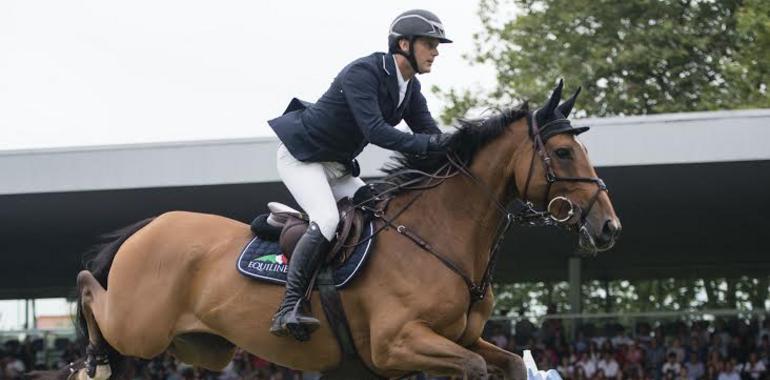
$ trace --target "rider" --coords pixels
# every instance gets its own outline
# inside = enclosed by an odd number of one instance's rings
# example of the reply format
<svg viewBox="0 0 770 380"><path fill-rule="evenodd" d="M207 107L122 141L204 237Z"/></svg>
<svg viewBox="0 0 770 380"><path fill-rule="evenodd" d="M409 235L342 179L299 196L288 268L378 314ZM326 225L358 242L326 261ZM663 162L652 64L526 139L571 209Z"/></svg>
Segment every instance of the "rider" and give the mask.
<svg viewBox="0 0 770 380"><path fill-rule="evenodd" d="M277 151L277 169L282 180L294 198L311 219L308 229L298 242L290 258L287 276L287 286L282 303L273 318L270 332L283 337L290 332L296 337L303 331L311 332L320 325L318 320L304 313L300 304L311 276L316 269L335 234L339 220L336 201L344 197L352 197L365 183L358 177L358 166L354 159L368 143L407 154L421 155L444 151L449 136L440 132L428 109L416 74L430 73L433 62L438 55L438 43L451 43L445 36L443 24L433 12L417 9L402 13L391 24L388 39L389 54L375 53L356 60L344 67L333 81L330 87L314 105L294 98L283 115L268 122L282 142ZM392 128L404 119L414 134Z"/></svg>

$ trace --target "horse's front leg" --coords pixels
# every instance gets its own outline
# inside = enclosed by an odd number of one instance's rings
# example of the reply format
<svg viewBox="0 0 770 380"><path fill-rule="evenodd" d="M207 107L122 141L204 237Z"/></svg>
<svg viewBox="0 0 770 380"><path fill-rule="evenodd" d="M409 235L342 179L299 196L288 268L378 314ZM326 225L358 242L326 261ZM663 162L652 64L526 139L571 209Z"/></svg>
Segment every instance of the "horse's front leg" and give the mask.
<svg viewBox="0 0 770 380"><path fill-rule="evenodd" d="M468 348L482 357L489 366L493 366L499 368L503 373L506 380L526 380L527 376L523 360L520 356L496 346L480 338Z"/></svg>
<svg viewBox="0 0 770 380"><path fill-rule="evenodd" d="M480 355L465 348L438 334L422 322L415 321L408 323L396 333L390 336L383 336L372 341L372 360L375 367L385 373L398 373L418 371L441 376L459 376L463 379L484 380L488 379L486 364L484 360Z"/></svg>

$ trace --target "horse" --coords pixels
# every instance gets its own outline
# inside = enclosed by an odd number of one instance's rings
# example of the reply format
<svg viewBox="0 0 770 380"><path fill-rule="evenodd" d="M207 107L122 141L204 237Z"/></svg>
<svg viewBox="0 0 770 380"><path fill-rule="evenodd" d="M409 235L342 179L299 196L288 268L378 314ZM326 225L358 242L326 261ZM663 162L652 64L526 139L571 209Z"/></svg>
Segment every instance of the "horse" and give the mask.
<svg viewBox="0 0 770 380"><path fill-rule="evenodd" d="M567 120L579 91L560 105L563 82L559 82L545 105L532 113L526 102L483 119L462 121L448 142L448 154L435 156L401 156L390 168L384 182L395 184L386 208L377 215L390 223L377 234L372 256L354 283L340 291L352 338L363 363L380 378L396 378L417 372L473 379L487 379L490 373L500 373L505 379L526 379L522 357L486 342L480 334L493 309L494 297L489 282L499 241L509 223L543 220L576 231L582 249L591 254L611 249L622 229L603 182L597 177L586 150L576 136L588 127L573 128ZM281 299L283 287L246 278L235 271L234 264L242 247L254 237L248 225L222 216L174 210L120 230L77 277L79 323L87 338L92 369L83 364L61 370L62 377L91 378L121 378L127 357L152 358L167 350L183 362L213 370L225 368L238 347L274 363L299 370L325 372L338 366L343 355L325 316L318 315L321 325L308 342L269 334L271 315ZM515 200L523 201L524 213L513 214L506 208ZM312 310L323 309L316 291L309 299ZM414 235L429 243L428 249L415 243Z"/></svg>

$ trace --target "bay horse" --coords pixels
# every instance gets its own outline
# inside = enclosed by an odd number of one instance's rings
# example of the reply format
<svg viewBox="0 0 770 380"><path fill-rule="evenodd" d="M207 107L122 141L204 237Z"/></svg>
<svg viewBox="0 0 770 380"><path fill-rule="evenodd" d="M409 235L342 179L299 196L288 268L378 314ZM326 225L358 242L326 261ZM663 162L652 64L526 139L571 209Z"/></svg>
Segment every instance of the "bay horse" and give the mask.
<svg viewBox="0 0 770 380"><path fill-rule="evenodd" d="M492 311L494 299L489 282L493 257L502 231L512 221L550 220L578 232L580 248L595 253L612 248L621 228L603 182L598 177L576 135L588 128L573 128L567 119L578 93L560 105L562 86L561 81L543 108L531 113L526 103L482 120L464 121L449 141L451 155L432 157L402 156L385 180L398 185L420 176L435 183L416 189L400 186L381 215L429 242L433 255L402 234L401 228L385 228L378 234L373 254L355 282L340 291L355 346L364 364L380 377L393 378L416 372L473 379L488 379L488 371L501 373L505 379L526 379L522 358L482 339L481 332ZM92 356L99 361L92 378L119 378L123 372L122 360L127 357L152 358L168 350L182 362L214 370L225 368L238 347L274 363L295 369L323 372L336 367L341 362L341 351L322 310L317 292L312 293L310 304L322 324L309 341L302 342L269 334L271 317L283 294L284 287L248 279L236 272L234 264L241 249L253 236L248 225L221 216L180 211L169 212L118 231L115 240L104 247L77 277L79 320L93 350L107 351L108 356ZM517 198L526 205L524 214L512 215L505 207ZM76 378L89 378L83 365L61 371ZM436 175L441 167L450 168Z"/></svg>

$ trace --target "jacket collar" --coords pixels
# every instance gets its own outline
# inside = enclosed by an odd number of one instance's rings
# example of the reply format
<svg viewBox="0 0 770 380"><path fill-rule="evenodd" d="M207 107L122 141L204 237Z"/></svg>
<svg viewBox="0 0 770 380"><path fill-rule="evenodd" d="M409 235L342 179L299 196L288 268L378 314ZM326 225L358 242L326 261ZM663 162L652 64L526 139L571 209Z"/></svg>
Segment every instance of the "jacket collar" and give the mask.
<svg viewBox="0 0 770 380"><path fill-rule="evenodd" d="M392 54L386 53L381 53L381 66L386 75L389 76L395 75L396 66L394 58Z"/></svg>
<svg viewBox="0 0 770 380"><path fill-rule="evenodd" d="M384 54L382 58L382 67L386 74L386 83L389 95L390 95L393 101L394 106L397 106L399 98L398 78L395 70L398 70L396 66L395 60L392 54Z"/></svg>

